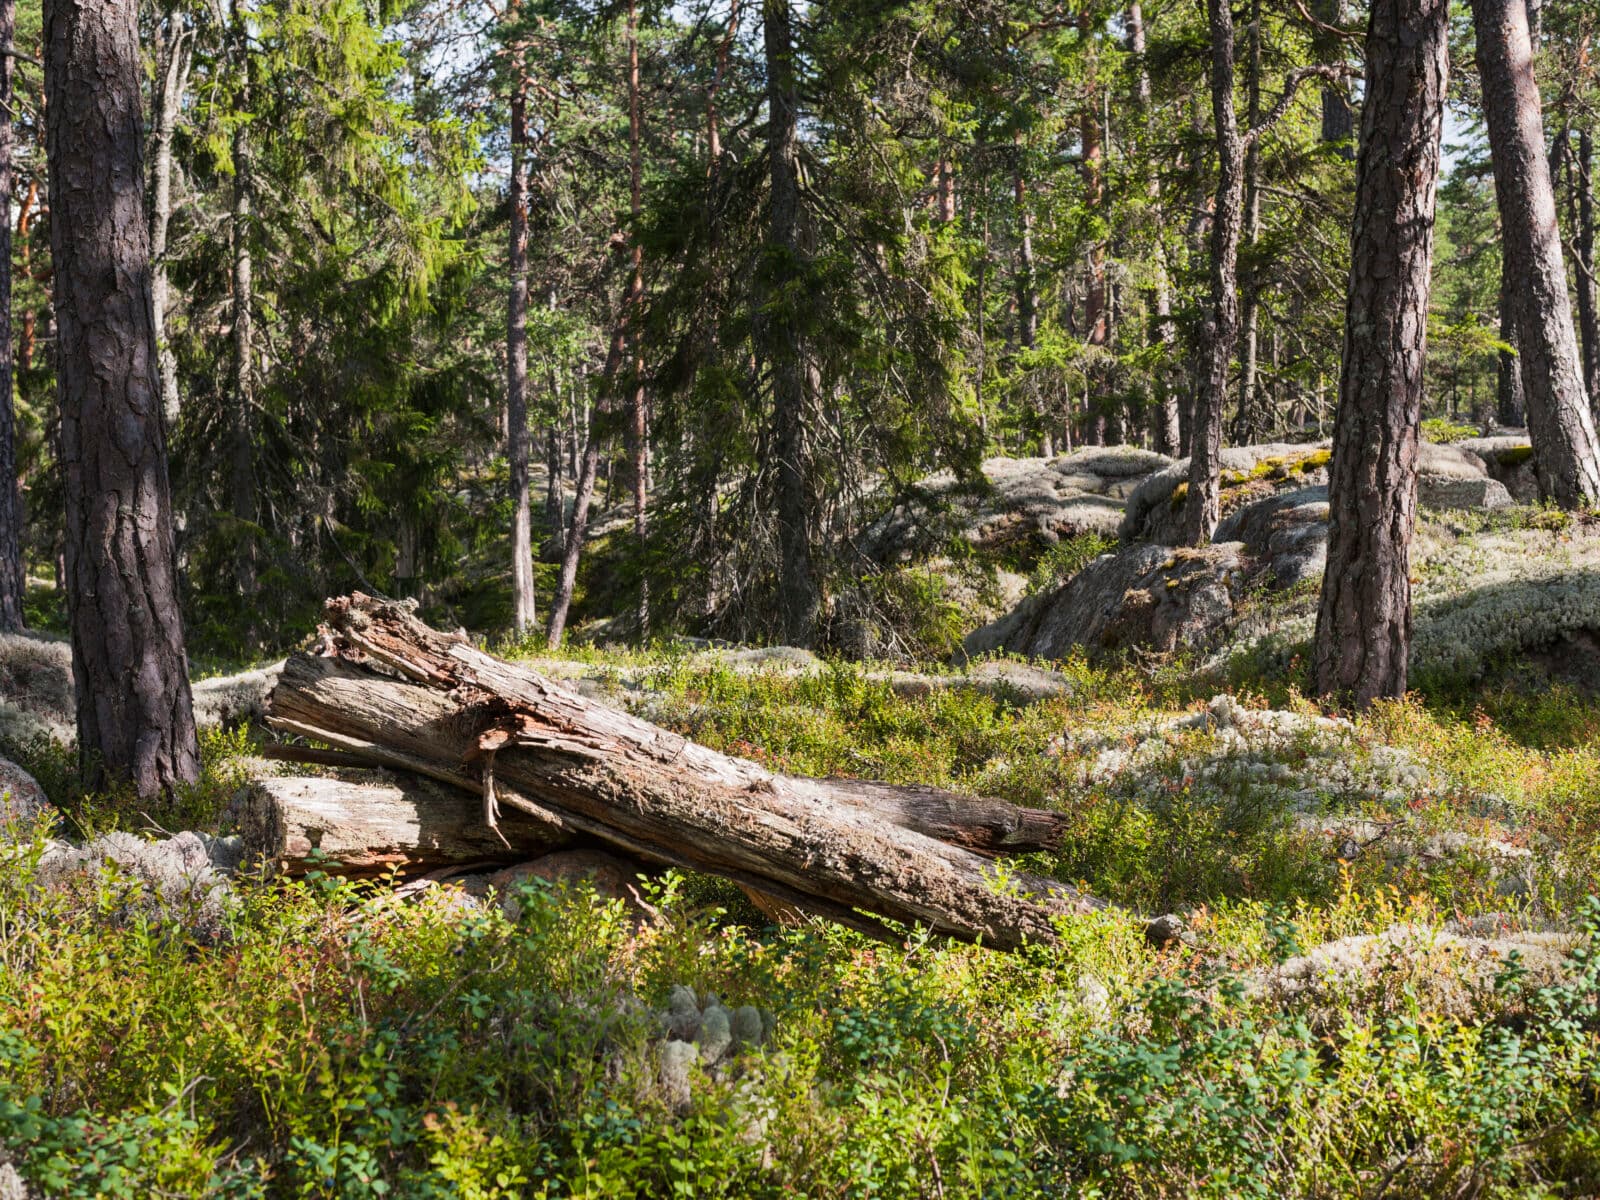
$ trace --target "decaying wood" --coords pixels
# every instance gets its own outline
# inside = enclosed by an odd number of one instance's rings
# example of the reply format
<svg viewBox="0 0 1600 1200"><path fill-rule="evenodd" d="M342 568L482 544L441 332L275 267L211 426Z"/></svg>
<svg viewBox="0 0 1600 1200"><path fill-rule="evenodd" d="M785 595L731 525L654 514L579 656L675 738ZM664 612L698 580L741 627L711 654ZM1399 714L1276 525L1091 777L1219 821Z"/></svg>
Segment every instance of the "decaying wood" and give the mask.
<svg viewBox="0 0 1600 1200"><path fill-rule="evenodd" d="M931 828L976 830L966 840L993 850L1021 848L1060 832L1049 816L987 802L988 825L968 826L959 808L971 802L927 789L886 789L880 785L794 779L710 750L625 713L603 707L528 670L478 651L462 637L429 629L402 607L359 595L330 602L323 657L291 657L271 701L272 726L481 794L483 759L493 753L493 780L501 804L560 830L589 836L641 858L706 871L857 928L883 934L882 917L1005 948L1055 940L1054 915L1103 907L1102 903L1052 881L1011 873L1001 885L992 864L972 850L897 824L887 810Z"/></svg>
<svg viewBox="0 0 1600 1200"><path fill-rule="evenodd" d="M464 863L509 863L538 857L566 841L566 835L546 822L520 812L507 813L498 826L504 841L482 823L480 805L462 790L398 775L394 779L363 781L315 777L266 778L251 783L236 799L234 813L249 861L265 861L277 869L294 874L312 866L345 874L377 873L391 868L408 872Z"/></svg>

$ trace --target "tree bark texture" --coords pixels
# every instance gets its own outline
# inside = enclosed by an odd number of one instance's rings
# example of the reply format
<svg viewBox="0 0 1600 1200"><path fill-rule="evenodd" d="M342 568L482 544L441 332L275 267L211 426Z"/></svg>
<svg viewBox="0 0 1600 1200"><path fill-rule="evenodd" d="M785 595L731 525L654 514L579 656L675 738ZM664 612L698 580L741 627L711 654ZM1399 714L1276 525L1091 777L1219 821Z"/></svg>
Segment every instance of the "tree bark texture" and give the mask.
<svg viewBox="0 0 1600 1200"><path fill-rule="evenodd" d="M399 607L358 596L329 603L328 658L291 657L272 699L272 725L359 752L392 756L388 765L421 771L474 793L482 792L484 771L507 806L650 860L707 871L868 932L884 932L875 917L930 925L940 932L1004 948L1055 938L1051 915L1104 906L1052 881L1013 875L1011 888L997 888L985 857L896 823L885 811L924 813L931 827L942 827L941 810L963 818L965 801L926 789L885 789L881 785L793 779L706 749L636 718L593 704L536 674L478 651L461 638L432 631ZM1006 849L1037 843L1052 817L991 803L999 828L974 830L990 846Z"/></svg>
<svg viewBox="0 0 1600 1200"><path fill-rule="evenodd" d="M1412 617L1409 550L1414 526L1435 204L1448 67L1448 0L1375 0L1371 10L1341 382L1330 469L1330 538L1314 646L1313 677L1318 693L1364 707L1377 698L1404 695Z"/></svg>
<svg viewBox="0 0 1600 1200"><path fill-rule="evenodd" d="M1200 377L1190 438L1190 467L1183 532L1185 543L1198 546L1208 541L1220 517L1220 453L1230 365L1238 336L1237 260L1243 222L1245 140L1239 131L1234 102L1234 33L1229 0L1207 0L1211 42L1211 84L1219 169L1218 183L1211 223L1210 307L1201 331Z"/></svg>
<svg viewBox="0 0 1600 1200"><path fill-rule="evenodd" d="M1246 258L1241 273L1241 323L1240 380L1235 441L1248 444L1265 434L1267 425L1259 394L1260 288L1253 253L1259 243L1261 228L1261 153L1259 140L1252 140L1247 148L1244 163L1244 225L1242 234ZM1247 128L1253 128L1261 121L1261 83L1262 61L1260 0L1253 0L1248 38L1249 57L1247 82Z"/></svg>
<svg viewBox="0 0 1600 1200"><path fill-rule="evenodd" d="M199 760L173 559L171 508L152 316L149 229L145 214L140 105L142 71L135 0L48 0L43 13L54 297L58 330L60 445L66 511L65 574L72 642L80 756L90 788L128 779L140 797L154 798L198 777Z"/></svg>
<svg viewBox="0 0 1600 1200"><path fill-rule="evenodd" d="M193 34L175 12L164 24L157 86L153 90L157 109L152 141L151 192L152 197L151 222L152 291L163 414L168 430L175 428L180 414L176 359L165 331L170 290L166 257L170 224L173 213L172 184L174 165L173 144L192 62Z"/></svg>
<svg viewBox="0 0 1600 1200"><path fill-rule="evenodd" d="M21 551L22 506L16 466L11 323L12 292L10 208L14 182L12 109L14 60L15 0L0 0L0 213L0 632L13 632L24 628L25 573Z"/></svg>
<svg viewBox="0 0 1600 1200"><path fill-rule="evenodd" d="M385 779L356 781L322 777L286 777L255 780L242 791L233 809L248 861L264 861L274 870L296 875L314 867L352 875L423 870L463 863L525 861L552 850L570 839L560 828L523 813L509 812L498 822L499 835L483 822L482 805L460 789L404 774Z"/></svg>
<svg viewBox="0 0 1600 1200"><path fill-rule="evenodd" d="M506 436L512 508L511 555L514 629L520 636L535 625L536 616L532 542L528 416L528 222L529 188L527 147L526 84L520 76L520 55L514 62L510 114L511 172L509 193L510 217L508 265Z"/></svg>
<svg viewBox="0 0 1600 1200"><path fill-rule="evenodd" d="M1573 215L1579 332L1583 377L1597 425L1600 426L1600 278L1596 275L1593 164L1593 134L1589 128L1579 130L1577 156L1570 174L1575 198Z"/></svg>
<svg viewBox="0 0 1600 1200"><path fill-rule="evenodd" d="M1507 249L1502 241L1501 280L1498 293L1498 334L1500 341L1513 349L1497 353L1496 370L1496 422L1506 428L1522 428L1527 420L1520 355L1515 351L1519 341L1516 325L1515 305L1512 295L1512 272L1507 261Z"/></svg>
<svg viewBox="0 0 1600 1200"><path fill-rule="evenodd" d="M777 481L777 520L779 543L779 603L785 639L795 646L810 646L815 640L823 603L810 545L809 453L805 431L818 380L801 320L791 309L802 301L795 286L806 258L803 242L798 149L798 93L790 0L763 0L763 31L769 112L767 138L770 178L768 246L768 294L773 310L766 315L773 386L773 448Z"/></svg>
<svg viewBox="0 0 1600 1200"><path fill-rule="evenodd" d="M1517 331L1529 431L1540 490L1548 498L1566 508L1600 503L1600 446L1583 381L1574 330L1532 56L1528 17L1522 0L1472 0L1477 55Z"/></svg>
<svg viewBox="0 0 1600 1200"><path fill-rule="evenodd" d="M636 330L633 338L632 387L629 408L629 433L634 530L638 551L643 558L648 538L649 439L647 399L643 380L644 364L638 350L639 340ZM637 5L630 0L628 8L629 93L630 210L636 225L642 213L642 135ZM648 571L641 571L636 614L641 642L647 637L650 617ZM633 249L633 292L643 296L642 248L635 234Z"/></svg>
<svg viewBox="0 0 1600 1200"><path fill-rule="evenodd" d="M1156 393L1150 408L1150 436L1152 448L1163 455L1176 456L1180 453L1180 424L1178 390L1172 382L1172 364L1176 349L1176 331L1172 319L1171 286L1163 257L1158 254L1155 261L1156 281L1146 298L1154 317L1154 334L1163 350L1164 360L1156 375ZM1138 0L1131 0L1126 13L1130 51L1137 65L1137 94L1142 116L1148 129L1152 123L1152 89L1146 54L1146 39L1142 8ZM1159 212L1161 188L1159 177L1153 174L1148 185L1148 196Z"/></svg>

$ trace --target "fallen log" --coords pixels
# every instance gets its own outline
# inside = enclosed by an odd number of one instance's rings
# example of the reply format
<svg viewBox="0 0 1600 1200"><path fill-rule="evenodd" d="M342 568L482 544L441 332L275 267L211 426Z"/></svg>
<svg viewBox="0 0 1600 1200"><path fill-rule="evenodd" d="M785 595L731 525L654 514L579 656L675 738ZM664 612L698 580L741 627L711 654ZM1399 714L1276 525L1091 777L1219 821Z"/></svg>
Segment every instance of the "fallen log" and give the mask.
<svg viewBox="0 0 1600 1200"><path fill-rule="evenodd" d="M599 705L534 673L479 651L458 635L440 633L417 621L405 607L358 595L329 602L322 657L293 656L271 698L272 726L479 794L490 817L497 801L562 831L590 836L641 858L706 871L882 937L887 931L878 918L925 925L943 933L1004 948L1055 940L1054 915L1102 908L1105 904L1054 881L1009 872L1002 887L991 863L973 851L898 825L871 804L884 798L881 786L791 779L744 760L722 755L634 717ZM985 836L994 850L1038 818L1010 818L1012 829ZM913 792L903 797L902 812L929 811ZM947 822L959 802L951 797L942 809Z"/></svg>
<svg viewBox="0 0 1600 1200"><path fill-rule="evenodd" d="M481 804L457 788L398 775L388 779L359 781L320 777L275 777L253 781L236 796L231 815L243 842L246 862L264 862L276 871L295 875L313 867L347 875L377 874L390 869L411 873L467 863L508 864L536 858L566 843L567 835L547 822L514 810L499 822L499 836L482 822Z"/></svg>

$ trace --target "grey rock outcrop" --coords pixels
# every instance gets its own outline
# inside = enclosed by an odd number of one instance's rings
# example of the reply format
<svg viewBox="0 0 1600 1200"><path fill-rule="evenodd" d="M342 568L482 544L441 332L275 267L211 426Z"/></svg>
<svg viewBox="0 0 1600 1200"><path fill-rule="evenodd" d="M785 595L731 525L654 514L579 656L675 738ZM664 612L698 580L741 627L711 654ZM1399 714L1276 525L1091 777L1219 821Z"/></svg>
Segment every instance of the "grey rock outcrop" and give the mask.
<svg viewBox="0 0 1600 1200"><path fill-rule="evenodd" d="M1533 460L1531 444L1525 432L1506 433L1488 437L1465 440L1455 444L1460 448L1475 455L1484 462L1489 475L1503 485L1516 503L1535 503L1539 498L1539 489Z"/></svg>
<svg viewBox="0 0 1600 1200"><path fill-rule="evenodd" d="M1218 542L1242 542L1279 588L1293 587L1308 580L1320 580L1326 565L1329 513L1327 487L1317 486L1279 493L1240 508L1219 523L1214 537Z"/></svg>
<svg viewBox="0 0 1600 1200"><path fill-rule="evenodd" d="M919 483L920 497L900 505L865 533L859 545L868 558L882 564L904 563L937 551L953 538L964 539L980 549L1000 550L1030 542L1038 549L1087 531L1112 536L1122 522L1125 501L1148 475L1168 467L1172 460L1162 455L1129 446L1088 448L1054 458L990 458L981 465L987 492L965 494L953 473L941 472Z"/></svg>
<svg viewBox="0 0 1600 1200"><path fill-rule="evenodd" d="M39 783L23 768L7 759L0 757L0 832L9 826L31 825L54 815L54 809Z"/></svg>
<svg viewBox="0 0 1600 1200"><path fill-rule="evenodd" d="M1183 499L1174 497L1181 485L1186 490L1190 459L1183 458L1144 479L1128 497L1125 515L1118 532L1126 540L1146 540L1169 546L1182 541ZM1221 449L1219 460L1226 487L1228 476L1250 475L1267 464L1281 468L1281 483L1288 488L1328 483L1324 457L1328 442L1309 444L1273 443Z"/></svg>
<svg viewBox="0 0 1600 1200"><path fill-rule="evenodd" d="M70 744L76 736L75 698L70 645L66 641L32 633L0 634L0 739L21 745L39 736ZM200 680L192 685L196 722L202 727L218 726L246 719L259 720L265 713L267 699L281 671L282 661L233 675Z"/></svg>
<svg viewBox="0 0 1600 1200"><path fill-rule="evenodd" d="M1418 496L1419 504L1423 507L1436 510L1471 509L1491 510L1510 507L1515 503L1504 484L1487 476L1463 478L1428 475L1419 477Z"/></svg>
<svg viewBox="0 0 1600 1200"><path fill-rule="evenodd" d="M163 840L151 841L130 833L116 832L100 837L81 847L55 842L41 857L34 883L49 888L111 885L122 889L122 917L142 916L161 924L179 927L204 941L218 940L233 902L226 861L237 858L238 846L232 839L216 839L188 831Z"/></svg>
<svg viewBox="0 0 1600 1200"><path fill-rule="evenodd" d="M1061 658L1078 646L1093 654L1137 645L1163 653L1207 643L1232 618L1249 566L1241 543L1220 543L1201 548L1175 550L1156 545L1136 545L1095 560L1060 588L1031 597L1005 617L969 635L963 647L970 656L998 651L1042 658Z"/></svg>
<svg viewBox="0 0 1600 1200"><path fill-rule="evenodd" d="M1311 444L1267 443L1259 445L1225 448L1220 452L1224 519L1213 534L1212 541L1232 540L1226 529L1228 514L1273 493L1327 485L1327 442ZM1483 459L1461 444L1423 443L1419 448L1419 497L1424 506L1437 508L1498 507L1501 503L1498 491L1488 486L1469 487L1466 482L1487 479L1490 472ZM1144 540L1166 544L1180 544L1189 464L1185 458L1143 480L1130 496L1118 534L1126 540Z"/></svg>

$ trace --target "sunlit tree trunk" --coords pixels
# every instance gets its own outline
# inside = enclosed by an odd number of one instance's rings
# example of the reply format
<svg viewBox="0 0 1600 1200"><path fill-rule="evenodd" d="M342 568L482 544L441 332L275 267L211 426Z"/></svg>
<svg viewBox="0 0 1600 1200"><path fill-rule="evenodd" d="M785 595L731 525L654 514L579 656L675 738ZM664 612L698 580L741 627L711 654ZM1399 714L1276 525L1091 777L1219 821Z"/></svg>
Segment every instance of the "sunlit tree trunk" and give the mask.
<svg viewBox="0 0 1600 1200"><path fill-rule="evenodd" d="M536 617L530 484L530 450L528 426L528 222L529 188L527 93L520 53L514 56L510 116L511 169L509 202L510 214L508 269L509 273L507 343L506 439L512 507L511 554L514 628L519 636L535 626Z"/></svg>
<svg viewBox="0 0 1600 1200"><path fill-rule="evenodd" d="M1573 219L1575 234L1578 317L1584 382L1596 420L1600 425L1600 310L1600 280L1596 276L1594 213L1593 140L1591 129L1580 129L1577 156L1570 174L1575 199Z"/></svg>
<svg viewBox="0 0 1600 1200"><path fill-rule="evenodd" d="M149 228L145 213L141 104L142 73L135 0L45 0L43 33L52 247L58 336L61 471L65 498L65 580L71 630L79 751L89 789L127 780L142 799L165 797L199 776L199 760L174 566L171 507L152 315Z"/></svg>
<svg viewBox="0 0 1600 1200"><path fill-rule="evenodd" d="M1191 456L1183 534L1186 543L1197 546L1208 541L1220 515L1220 453L1229 368L1238 337L1237 259L1243 221L1245 140L1239 131L1234 105L1234 50L1232 13L1227 0L1207 0L1211 44L1211 83L1219 172L1211 229L1210 309L1201 331L1201 376L1191 436Z"/></svg>
<svg viewBox="0 0 1600 1200"><path fill-rule="evenodd" d="M1522 427L1526 422L1523 381L1520 359L1516 352L1518 339L1515 312L1512 295L1512 277L1506 262L1506 252L1502 243L1501 281L1498 292L1498 334L1500 341L1512 349L1499 352L1496 358L1496 420L1500 425L1510 428Z"/></svg>
<svg viewBox="0 0 1600 1200"><path fill-rule="evenodd" d="M1359 706L1405 693L1412 617L1409 550L1414 526L1435 204L1448 67L1449 0L1374 0L1371 11L1340 392L1330 470L1330 530L1328 556L1313 648L1313 683L1319 694Z"/></svg>
<svg viewBox="0 0 1600 1200"><path fill-rule="evenodd" d="M1023 142L1020 130L1013 138L1012 181L1018 231L1017 260L1014 283L1016 295L1018 345L1023 352L1034 350L1037 342L1039 302L1038 278L1033 235L1033 216L1028 199L1023 164ZM1035 413L1043 457L1053 457L1055 449L1052 413Z"/></svg>
<svg viewBox="0 0 1600 1200"><path fill-rule="evenodd" d="M156 107L152 143L151 194L151 251L153 263L152 287L163 413L169 429L176 426L180 409L176 359L167 340L166 323L170 292L167 260L168 232L173 213L172 182L174 163L173 142L192 63L193 35L175 12L163 24L162 46L158 64L158 85L153 90Z"/></svg>
<svg viewBox="0 0 1600 1200"><path fill-rule="evenodd" d="M1091 213L1100 214L1106 203L1104 131L1099 110L1100 98L1092 55L1087 80L1080 101L1079 126L1084 205ZM1097 240L1088 250L1086 265L1084 341L1092 353L1109 347L1110 335L1105 246ZM1091 386L1084 439L1084 444L1101 445L1107 441L1107 415L1099 386ZM1086 40L1091 34L1090 16L1086 10L1080 21L1080 28ZM1090 365L1091 378L1098 382L1103 374L1098 365Z"/></svg>
<svg viewBox="0 0 1600 1200"><path fill-rule="evenodd" d="M1477 56L1504 240L1529 429L1539 486L1546 497L1567 508L1600 503L1600 449L1585 387L1574 330L1532 56L1528 14L1521 0L1472 0Z"/></svg>
<svg viewBox="0 0 1600 1200"><path fill-rule="evenodd" d="M1155 393L1150 410L1150 436L1153 449L1166 455L1178 455L1180 443L1179 399L1172 380L1171 367L1176 346L1176 332L1172 319L1170 282L1163 257L1158 250L1155 262L1156 282L1147 295L1147 301L1154 316L1154 334L1164 351L1164 360L1154 378ZM1142 8L1138 0L1132 0L1127 9L1128 43L1137 68L1137 93L1142 115L1147 125L1152 121L1151 105L1152 89L1146 54L1146 39ZM1151 203L1159 207L1161 186L1158 176L1153 172L1148 186Z"/></svg>
<svg viewBox="0 0 1600 1200"><path fill-rule="evenodd" d="M1259 142L1253 140L1246 151L1244 167L1245 178L1243 243L1247 250L1245 267L1241 274L1241 316L1240 383L1235 440L1243 445L1266 433L1259 393L1259 285L1256 266L1249 254L1258 245L1261 228L1261 154ZM1261 120L1261 77L1262 65L1260 0L1253 0L1248 38L1249 68L1246 86L1248 126L1252 128Z"/></svg>
<svg viewBox="0 0 1600 1200"><path fill-rule="evenodd" d="M16 464L11 325L11 229L9 217L14 179L12 157L13 48L15 24L15 0L0 0L0 213L0 633L20 630L24 623L25 572L21 552L22 509Z"/></svg>

